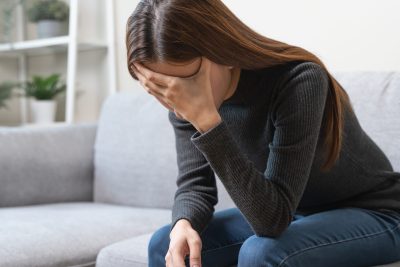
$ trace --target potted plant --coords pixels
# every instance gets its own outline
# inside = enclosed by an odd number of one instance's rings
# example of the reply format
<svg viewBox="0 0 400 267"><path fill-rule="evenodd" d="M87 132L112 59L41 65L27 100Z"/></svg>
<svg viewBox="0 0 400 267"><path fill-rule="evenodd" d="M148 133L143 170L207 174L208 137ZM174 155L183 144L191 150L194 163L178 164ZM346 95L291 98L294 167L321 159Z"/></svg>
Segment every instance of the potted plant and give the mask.
<svg viewBox="0 0 400 267"><path fill-rule="evenodd" d="M27 13L28 17L31 22L37 23L37 33L39 38L45 38L57 36L64 34L63 22L67 20L69 15L69 9L68 5L64 2L60 0L39 0L34 2L32 6L28 9Z"/></svg>
<svg viewBox="0 0 400 267"><path fill-rule="evenodd" d="M30 109L32 116L32 121L39 124L55 122L55 117L57 105L56 106L55 96L62 92L66 90L66 84L60 82L60 74L53 74L46 77L36 76L38 75L33 76L32 80L26 82L22 84L22 88L25 93L24 95L30 99Z"/></svg>
<svg viewBox="0 0 400 267"><path fill-rule="evenodd" d="M13 89L16 85L15 83L7 82L0 84L0 109L3 108L9 109L8 108L7 104L6 106L6 101L11 98Z"/></svg>

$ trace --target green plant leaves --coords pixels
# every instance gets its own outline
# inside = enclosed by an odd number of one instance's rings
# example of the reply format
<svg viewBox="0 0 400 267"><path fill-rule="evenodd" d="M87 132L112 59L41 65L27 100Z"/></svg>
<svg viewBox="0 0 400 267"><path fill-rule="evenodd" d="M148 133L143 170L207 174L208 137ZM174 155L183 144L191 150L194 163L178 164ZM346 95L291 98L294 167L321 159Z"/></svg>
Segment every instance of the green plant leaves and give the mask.
<svg viewBox="0 0 400 267"><path fill-rule="evenodd" d="M0 84L0 108L8 108L8 107L5 103L10 97L11 99L13 89L17 86L17 84L12 82L7 82Z"/></svg>
<svg viewBox="0 0 400 267"><path fill-rule="evenodd" d="M69 15L69 9L68 5L64 2L59 0L39 0L34 3L31 8L28 9L27 13L28 17L31 22L37 22L41 20L52 20L63 21L67 19Z"/></svg>
<svg viewBox="0 0 400 267"><path fill-rule="evenodd" d="M27 97L33 97L39 100L50 100L54 98L58 94L65 91L66 87L65 83L60 84L60 74L52 74L52 75L45 77L40 76L36 75L33 76L31 81L28 81L23 84L22 87Z"/></svg>

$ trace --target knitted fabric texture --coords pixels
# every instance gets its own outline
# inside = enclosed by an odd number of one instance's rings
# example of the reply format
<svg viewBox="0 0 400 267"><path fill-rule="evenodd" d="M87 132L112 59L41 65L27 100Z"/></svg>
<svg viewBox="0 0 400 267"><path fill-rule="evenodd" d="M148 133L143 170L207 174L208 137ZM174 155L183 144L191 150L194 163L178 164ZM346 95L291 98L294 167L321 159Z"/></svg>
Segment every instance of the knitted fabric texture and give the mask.
<svg viewBox="0 0 400 267"><path fill-rule="evenodd" d="M242 69L237 87L233 95L224 101L218 110L222 120L219 124L203 133L198 132L189 121L177 118L174 112L169 111L169 119L174 129L176 141L177 162L179 171L176 183L178 188L175 194L170 232L177 221L183 218L189 220L193 228L201 235L212 217L218 198L215 173L257 236L278 237L290 224L295 213L308 214L341 207L353 207L400 212L400 173L394 172L391 163L383 152L361 127L355 115L346 109L342 148L338 159L332 169L325 173L319 170L326 157L322 145L323 141L322 128L324 121L324 112L329 89L328 75L322 67L312 62L293 62L282 65L256 70Z"/></svg>

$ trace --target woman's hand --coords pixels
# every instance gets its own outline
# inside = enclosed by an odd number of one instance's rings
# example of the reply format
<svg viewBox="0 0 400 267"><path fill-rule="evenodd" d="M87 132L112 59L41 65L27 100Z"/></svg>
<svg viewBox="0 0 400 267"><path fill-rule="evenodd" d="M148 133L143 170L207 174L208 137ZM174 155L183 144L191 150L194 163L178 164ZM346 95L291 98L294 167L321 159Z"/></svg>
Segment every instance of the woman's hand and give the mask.
<svg viewBox="0 0 400 267"><path fill-rule="evenodd" d="M184 78L166 75L152 71L140 64L134 62L134 71L143 86L148 92L154 96L166 107L170 110L175 112L177 116L188 121L193 124L196 129L202 133L206 131L219 123L221 119L214 101L210 80L211 61L202 56L202 61L200 69L195 75Z"/></svg>
<svg viewBox="0 0 400 267"><path fill-rule="evenodd" d="M185 267L185 256L189 254L189 263L191 267L201 267L201 259L202 241L198 233L192 227L189 221L185 219L179 219L175 224L170 234L170 242L168 251L165 257L166 267Z"/></svg>

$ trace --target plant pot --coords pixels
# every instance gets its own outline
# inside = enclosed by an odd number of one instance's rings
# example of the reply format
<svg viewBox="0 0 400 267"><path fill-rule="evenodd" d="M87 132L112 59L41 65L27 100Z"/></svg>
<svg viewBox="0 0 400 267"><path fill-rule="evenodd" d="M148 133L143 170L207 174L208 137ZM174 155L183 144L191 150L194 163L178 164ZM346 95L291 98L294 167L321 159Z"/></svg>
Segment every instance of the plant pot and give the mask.
<svg viewBox="0 0 400 267"><path fill-rule="evenodd" d="M43 100L31 99L30 102L30 107L32 118L32 122L38 124L47 124L52 123L55 121L55 117L57 104L55 100Z"/></svg>
<svg viewBox="0 0 400 267"><path fill-rule="evenodd" d="M61 21L53 20L39 20L37 24L37 32L38 38L48 38L63 35L64 33L63 23Z"/></svg>

